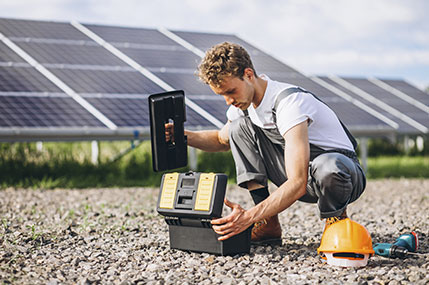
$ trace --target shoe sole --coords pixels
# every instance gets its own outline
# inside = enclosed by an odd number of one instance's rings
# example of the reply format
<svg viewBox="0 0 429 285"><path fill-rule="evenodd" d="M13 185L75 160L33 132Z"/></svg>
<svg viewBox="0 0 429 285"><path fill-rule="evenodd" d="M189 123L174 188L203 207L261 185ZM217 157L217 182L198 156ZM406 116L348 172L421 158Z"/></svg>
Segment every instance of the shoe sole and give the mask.
<svg viewBox="0 0 429 285"><path fill-rule="evenodd" d="M268 239L260 241L251 241L251 245L256 246L269 246L267 245L274 246L282 246L282 240L280 238L277 238L273 239Z"/></svg>

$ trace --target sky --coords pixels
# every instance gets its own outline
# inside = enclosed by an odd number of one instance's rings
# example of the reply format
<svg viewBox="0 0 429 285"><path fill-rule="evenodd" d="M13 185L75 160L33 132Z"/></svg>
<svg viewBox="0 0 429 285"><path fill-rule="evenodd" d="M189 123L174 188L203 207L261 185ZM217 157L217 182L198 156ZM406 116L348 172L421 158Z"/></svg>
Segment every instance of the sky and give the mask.
<svg viewBox="0 0 429 285"><path fill-rule="evenodd" d="M422 89L429 88L429 1L423 0L214 0L210 1L198 0L0 0L0 17L39 20L68 21L74 20L84 23L149 28L163 27L173 30L234 34L301 72L307 75L329 75L402 79Z"/></svg>

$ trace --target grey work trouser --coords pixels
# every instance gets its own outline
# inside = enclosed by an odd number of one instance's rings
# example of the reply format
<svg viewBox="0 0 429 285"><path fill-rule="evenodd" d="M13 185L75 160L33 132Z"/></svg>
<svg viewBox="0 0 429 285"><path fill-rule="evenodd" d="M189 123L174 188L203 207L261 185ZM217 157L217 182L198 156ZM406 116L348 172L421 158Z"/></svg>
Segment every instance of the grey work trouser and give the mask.
<svg viewBox="0 0 429 285"><path fill-rule="evenodd" d="M306 194L298 200L318 204L321 219L341 215L349 203L353 202L363 193L366 182L364 173L356 157L351 158L339 152L326 152L310 144L310 159ZM254 181L266 187L269 179L278 187L286 181L284 150L284 141L277 129L271 130L264 130L254 125L248 117L242 117L231 122L229 129L230 146L236 166L237 182L239 186L247 188L247 182Z"/></svg>

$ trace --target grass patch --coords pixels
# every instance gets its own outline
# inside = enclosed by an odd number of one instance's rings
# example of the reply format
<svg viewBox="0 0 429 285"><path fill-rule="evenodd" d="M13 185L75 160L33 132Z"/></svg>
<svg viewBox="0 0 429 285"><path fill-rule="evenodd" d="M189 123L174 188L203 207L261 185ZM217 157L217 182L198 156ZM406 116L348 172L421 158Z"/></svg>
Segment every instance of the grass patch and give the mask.
<svg viewBox="0 0 429 285"><path fill-rule="evenodd" d="M367 177L371 179L380 178L429 178L429 156L421 156L417 157L409 156L381 156L379 157L368 158L368 170Z"/></svg>
<svg viewBox="0 0 429 285"><path fill-rule="evenodd" d="M0 188L14 187L19 188L41 188L45 189L60 188L126 187L158 187L164 172L157 173L152 170L152 160L150 146L150 142L146 141L127 154L116 160L112 161L120 152L130 146L130 142L101 142L99 161L97 165L90 162L91 152L91 143L87 142L77 143L44 143L42 151L37 150L35 143L17 143L13 144L5 143L0 144ZM401 177L412 178L429 178L429 156L381 156L368 158L368 178L372 179L379 178L397 178ZM228 174L229 183L235 183L235 167L231 152L209 153L198 151L198 172L216 172ZM183 168L172 171L186 172L189 168Z"/></svg>

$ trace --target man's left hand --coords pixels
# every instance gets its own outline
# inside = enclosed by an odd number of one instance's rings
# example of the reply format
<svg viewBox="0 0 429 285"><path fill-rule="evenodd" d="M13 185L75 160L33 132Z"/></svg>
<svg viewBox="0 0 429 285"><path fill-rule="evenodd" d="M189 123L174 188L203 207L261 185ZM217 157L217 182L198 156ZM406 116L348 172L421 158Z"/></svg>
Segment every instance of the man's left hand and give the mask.
<svg viewBox="0 0 429 285"><path fill-rule="evenodd" d="M228 216L212 220L211 222L213 226L212 227L215 232L221 236L217 239L221 241L225 240L246 230L252 223L245 215L246 211L239 204L231 202L225 198L224 203L233 210Z"/></svg>

